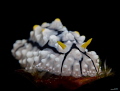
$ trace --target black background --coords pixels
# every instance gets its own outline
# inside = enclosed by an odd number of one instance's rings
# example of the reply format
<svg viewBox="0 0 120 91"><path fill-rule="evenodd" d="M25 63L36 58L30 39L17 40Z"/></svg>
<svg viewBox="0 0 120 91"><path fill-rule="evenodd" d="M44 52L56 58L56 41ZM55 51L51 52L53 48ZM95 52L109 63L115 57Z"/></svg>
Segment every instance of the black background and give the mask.
<svg viewBox="0 0 120 91"><path fill-rule="evenodd" d="M14 72L16 69L20 69L20 66L18 62L11 54L11 50L14 42L19 39L27 39L29 38L29 34L32 29L33 25L37 24L41 25L43 22L47 22L51 23L55 18L60 18L62 22L63 25L67 27L68 30L75 31L79 31L81 35L85 35L86 37L86 42L89 38L93 38L92 42L91 43L88 47L89 52L90 51L96 51L100 58L103 63L106 60L108 66L112 68L115 73L115 76L109 79L102 80L90 86L89 89L93 89L98 88L104 90L104 89L111 90L109 89L119 88L117 81L119 82L120 80L120 73L119 68L120 70L119 57L119 45L118 47L119 39L119 29L118 10L117 6L111 6L113 5L108 6L104 5L99 5L97 8L97 5L93 7L91 6L86 8L85 6L81 8L81 7L72 8L75 6L71 6L71 8L66 8L58 10L59 9L57 8L61 6L56 6L52 9L48 6L47 8L43 7L35 11L36 10L31 7L32 8L22 8L22 6L16 9L13 8L9 9L5 15L8 15L4 18L6 18L4 25L5 25L2 39L3 39L2 46L3 51L2 54L3 59L0 61L4 61L2 68L3 74L1 75L5 77L3 81L5 82L4 88L14 89L36 89L30 82L18 75ZM44 8L43 10L41 9Z"/></svg>

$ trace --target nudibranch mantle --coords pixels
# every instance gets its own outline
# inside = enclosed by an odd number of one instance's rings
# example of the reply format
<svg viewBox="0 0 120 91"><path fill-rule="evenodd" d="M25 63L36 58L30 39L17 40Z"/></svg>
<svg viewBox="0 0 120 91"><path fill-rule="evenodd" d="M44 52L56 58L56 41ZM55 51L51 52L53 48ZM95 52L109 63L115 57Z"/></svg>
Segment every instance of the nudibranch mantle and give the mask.
<svg viewBox="0 0 120 91"><path fill-rule="evenodd" d="M27 71L31 73L35 71L45 71L56 75L67 76L72 76L78 78L78 77L87 76L93 77L97 75L97 74L101 72L101 68L99 64L99 57L96 53L95 51L89 51L86 49L87 47L90 43L92 39L92 38L85 42L85 36L79 35L81 34L77 31L68 31L68 29L64 26L62 25L61 20L57 18L52 23L48 23L44 22L41 26L39 25L34 25L33 27L33 31L30 32L30 38L28 39L18 40L13 44L13 48L11 51L13 56L18 60L19 60L20 65Z"/></svg>

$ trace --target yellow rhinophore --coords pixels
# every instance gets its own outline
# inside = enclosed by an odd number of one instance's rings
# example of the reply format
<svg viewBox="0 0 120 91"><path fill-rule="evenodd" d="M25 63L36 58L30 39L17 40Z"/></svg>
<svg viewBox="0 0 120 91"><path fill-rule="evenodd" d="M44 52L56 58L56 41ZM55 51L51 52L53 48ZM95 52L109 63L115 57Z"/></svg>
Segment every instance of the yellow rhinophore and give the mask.
<svg viewBox="0 0 120 91"><path fill-rule="evenodd" d="M91 43L92 39L91 37L88 41L81 45L81 47L85 48Z"/></svg>
<svg viewBox="0 0 120 91"><path fill-rule="evenodd" d="M62 48L63 49L67 48L66 47L66 45L60 41L57 41L57 42Z"/></svg>
<svg viewBox="0 0 120 91"><path fill-rule="evenodd" d="M76 33L79 35L81 34L77 31L73 31Z"/></svg>
<svg viewBox="0 0 120 91"><path fill-rule="evenodd" d="M60 21L60 19L58 18L56 18L55 21Z"/></svg>
<svg viewBox="0 0 120 91"><path fill-rule="evenodd" d="M40 25L34 25L33 28L33 30L36 30L34 29Z"/></svg>

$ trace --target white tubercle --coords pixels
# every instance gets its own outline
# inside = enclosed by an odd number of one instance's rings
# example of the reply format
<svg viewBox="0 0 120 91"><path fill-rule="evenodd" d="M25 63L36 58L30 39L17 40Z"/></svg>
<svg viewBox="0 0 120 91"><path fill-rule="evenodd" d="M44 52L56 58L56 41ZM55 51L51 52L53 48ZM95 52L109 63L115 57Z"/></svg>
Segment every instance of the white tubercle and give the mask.
<svg viewBox="0 0 120 91"><path fill-rule="evenodd" d="M42 59L41 62L44 63L48 60L45 59Z"/></svg>
<svg viewBox="0 0 120 91"><path fill-rule="evenodd" d="M53 67L53 73L57 75L59 75L61 72L61 67L64 56L65 55L60 54L62 55L58 55L60 56L56 58L55 59ZM59 65L59 66L58 67L58 65ZM57 73L56 74L56 72L57 72Z"/></svg>
<svg viewBox="0 0 120 91"><path fill-rule="evenodd" d="M88 49L85 49L85 52L88 52Z"/></svg>
<svg viewBox="0 0 120 91"><path fill-rule="evenodd" d="M72 74L73 77L81 77L81 74L80 65L78 61L75 61L73 65L73 69Z"/></svg>
<svg viewBox="0 0 120 91"><path fill-rule="evenodd" d="M73 36L77 39L81 36L77 33L76 32L75 30L73 33L72 31Z"/></svg>
<svg viewBox="0 0 120 91"><path fill-rule="evenodd" d="M67 74L66 75L68 67L68 66L64 64L62 70L62 74L60 75L64 76L68 75Z"/></svg>
<svg viewBox="0 0 120 91"><path fill-rule="evenodd" d="M14 49L15 48L19 47L19 44L15 43L13 45Z"/></svg>
<svg viewBox="0 0 120 91"><path fill-rule="evenodd" d="M82 63L84 63L82 65L86 64L90 67L88 68L91 69L91 67L95 66L93 65L94 61L93 63L91 59L86 57L85 59L85 56Z"/></svg>
<svg viewBox="0 0 120 91"><path fill-rule="evenodd" d="M50 64L48 63L46 64L47 68Z"/></svg>
<svg viewBox="0 0 120 91"><path fill-rule="evenodd" d="M90 51L86 53L89 55L91 55L93 53Z"/></svg>
<svg viewBox="0 0 120 91"><path fill-rule="evenodd" d="M55 43L55 47L57 50L58 44L58 43Z"/></svg>
<svg viewBox="0 0 120 91"><path fill-rule="evenodd" d="M41 59L46 58L46 57L48 53L48 51L41 51L40 55L41 53Z"/></svg>
<svg viewBox="0 0 120 91"><path fill-rule="evenodd" d="M56 19L50 24L49 28L55 29L59 29L63 27L62 23L61 23L60 19Z"/></svg>
<svg viewBox="0 0 120 91"><path fill-rule="evenodd" d="M68 32L65 31L63 34L62 39L64 41L68 41L69 39L68 35L67 37Z"/></svg>
<svg viewBox="0 0 120 91"><path fill-rule="evenodd" d="M19 63L22 64L22 60L19 60Z"/></svg>
<svg viewBox="0 0 120 91"><path fill-rule="evenodd" d="M68 55L65 60L63 65L62 72L62 76L70 76L72 72L72 66L74 62L74 60L71 55L72 54L68 54ZM68 69L69 69L69 70L68 71Z"/></svg>
<svg viewBox="0 0 120 91"><path fill-rule="evenodd" d="M48 39L49 39L47 35L43 36L42 36L39 42L38 42L41 47L42 47L47 43Z"/></svg>
<svg viewBox="0 0 120 91"><path fill-rule="evenodd" d="M78 40L83 43L85 39L85 36L80 36Z"/></svg>
<svg viewBox="0 0 120 91"><path fill-rule="evenodd" d="M35 56L37 57L34 57L34 60L37 65L39 62L39 56Z"/></svg>
<svg viewBox="0 0 120 91"><path fill-rule="evenodd" d="M98 64L100 61L98 58L97 60L96 60Z"/></svg>
<svg viewBox="0 0 120 91"><path fill-rule="evenodd" d="M27 40L26 39L22 39L22 42L23 44L27 42Z"/></svg>
<svg viewBox="0 0 120 91"><path fill-rule="evenodd" d="M46 63L46 69L45 70L50 72L53 73L53 69L52 71L54 62L55 56L56 55L50 54L49 58L48 56L48 61Z"/></svg>
<svg viewBox="0 0 120 91"><path fill-rule="evenodd" d="M55 55L54 54L50 54L50 58L53 59L55 59Z"/></svg>
<svg viewBox="0 0 120 91"><path fill-rule="evenodd" d="M84 64L83 68L87 69L88 67L88 65L86 64Z"/></svg>
<svg viewBox="0 0 120 91"><path fill-rule="evenodd" d="M61 66L59 64L55 67L59 68Z"/></svg>
<svg viewBox="0 0 120 91"><path fill-rule="evenodd" d="M41 37L41 34L38 34L36 37L37 42L39 42Z"/></svg>
<svg viewBox="0 0 120 91"><path fill-rule="evenodd" d="M68 31L66 27L64 26L60 29L58 30L60 31Z"/></svg>
<svg viewBox="0 0 120 91"><path fill-rule="evenodd" d="M74 36L70 33L68 33L67 36L70 40L74 40Z"/></svg>
<svg viewBox="0 0 120 91"><path fill-rule="evenodd" d="M33 56L33 52L29 51L28 51L26 56L28 57L32 57Z"/></svg>
<svg viewBox="0 0 120 91"><path fill-rule="evenodd" d="M16 51L16 55L18 59L20 59L22 55L20 51Z"/></svg>
<svg viewBox="0 0 120 91"><path fill-rule="evenodd" d="M86 63L89 64L91 63L91 59L86 59Z"/></svg>
<svg viewBox="0 0 120 91"><path fill-rule="evenodd" d="M85 76L87 76L88 66L83 60L82 62L82 74Z"/></svg>
<svg viewBox="0 0 120 91"><path fill-rule="evenodd" d="M30 37L33 41L34 39L34 31L31 31L30 33Z"/></svg>
<svg viewBox="0 0 120 91"><path fill-rule="evenodd" d="M38 53L40 52L37 51L33 52L34 57L35 56L38 56L40 54Z"/></svg>
<svg viewBox="0 0 120 91"><path fill-rule="evenodd" d="M22 55L25 56L26 56L27 52L27 50L25 49L22 50Z"/></svg>
<svg viewBox="0 0 120 91"><path fill-rule="evenodd" d="M76 55L74 55L75 59L80 60L82 56L79 50L75 50L74 54Z"/></svg>
<svg viewBox="0 0 120 91"><path fill-rule="evenodd" d="M46 71L46 64L48 60L46 57L45 59L43 59L41 60L41 64L40 69Z"/></svg>
<svg viewBox="0 0 120 91"><path fill-rule="evenodd" d="M18 44L23 42L21 40L17 40L16 43L18 43Z"/></svg>
<svg viewBox="0 0 120 91"><path fill-rule="evenodd" d="M59 52L63 52L64 51L60 45L59 46L58 44L57 49Z"/></svg>
<svg viewBox="0 0 120 91"><path fill-rule="evenodd" d="M25 59L24 58L22 63L25 65L27 60Z"/></svg>
<svg viewBox="0 0 120 91"><path fill-rule="evenodd" d="M94 65L92 68L91 66L91 70L95 70L95 69Z"/></svg>
<svg viewBox="0 0 120 91"><path fill-rule="evenodd" d="M68 40L66 44L69 45L73 44L72 43L72 42Z"/></svg>
<svg viewBox="0 0 120 91"><path fill-rule="evenodd" d="M68 41L69 39L69 37L67 33L65 36L64 34L63 41Z"/></svg>
<svg viewBox="0 0 120 91"><path fill-rule="evenodd" d="M91 51L92 56L93 55L96 55L96 52L95 51Z"/></svg>
<svg viewBox="0 0 120 91"><path fill-rule="evenodd" d="M55 61L58 62L59 60L59 58L55 58Z"/></svg>
<svg viewBox="0 0 120 91"><path fill-rule="evenodd" d="M94 55L93 57L94 59L98 59L98 55Z"/></svg>
<svg viewBox="0 0 120 91"><path fill-rule="evenodd" d="M45 43L49 40L48 39L45 35L43 38L43 39Z"/></svg>
<svg viewBox="0 0 120 91"><path fill-rule="evenodd" d="M37 51L33 51L36 52L37 52L39 56L41 53L41 51L38 47Z"/></svg>
<svg viewBox="0 0 120 91"><path fill-rule="evenodd" d="M41 32L42 31L38 29L36 30L35 31L35 36L39 35Z"/></svg>
<svg viewBox="0 0 120 91"><path fill-rule="evenodd" d="M99 67L99 63L97 63L95 64L98 69Z"/></svg>
<svg viewBox="0 0 120 91"><path fill-rule="evenodd" d="M58 40L59 42L59 38L57 36L53 35L52 34L49 38L49 45L53 47L55 47L55 45L57 42Z"/></svg>
<svg viewBox="0 0 120 91"><path fill-rule="evenodd" d="M86 69L84 73L83 71L83 75L86 76L89 74L87 72Z"/></svg>
<svg viewBox="0 0 120 91"><path fill-rule="evenodd" d="M41 27L43 27L44 28L49 26L50 24L45 22L43 23L42 23Z"/></svg>
<svg viewBox="0 0 120 91"><path fill-rule="evenodd" d="M26 44L26 46L25 46L27 50L31 50L32 49L32 45L29 43L30 44Z"/></svg>
<svg viewBox="0 0 120 91"><path fill-rule="evenodd" d="M27 58L27 62L29 63L30 67L33 66L34 60L33 58Z"/></svg>
<svg viewBox="0 0 120 91"><path fill-rule="evenodd" d="M67 59L69 63L73 64L74 61L72 57L70 57Z"/></svg>
<svg viewBox="0 0 120 91"><path fill-rule="evenodd" d="M62 66L65 68L67 68L67 65Z"/></svg>
<svg viewBox="0 0 120 91"><path fill-rule="evenodd" d="M58 37L55 35L51 35L50 38L50 40L54 42L58 41Z"/></svg>

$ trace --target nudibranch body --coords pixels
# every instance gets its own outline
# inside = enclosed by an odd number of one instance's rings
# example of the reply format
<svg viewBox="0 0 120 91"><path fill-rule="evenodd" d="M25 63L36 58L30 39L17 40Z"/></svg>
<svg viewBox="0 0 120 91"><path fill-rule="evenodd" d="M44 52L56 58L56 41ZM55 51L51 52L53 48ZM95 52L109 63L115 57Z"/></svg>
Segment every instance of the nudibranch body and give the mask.
<svg viewBox="0 0 120 91"><path fill-rule="evenodd" d="M90 39L86 42L84 42L85 38L85 36L81 36L79 32L77 31L68 31L68 29L64 26L62 24L60 20L61 19L56 18L52 23L46 23L46 22L41 25L34 25L33 27L33 31L30 32L30 37L29 39L17 40L13 45L12 53L14 57L18 60L22 67L26 69L25 70L31 73L34 71L45 71L56 75L67 76L72 76L77 78L80 77L84 76L88 76L92 77L97 75L97 74L101 72L101 68L99 64L99 58L95 51L89 51L86 49L87 47L90 43L92 39L93 38Z"/></svg>

